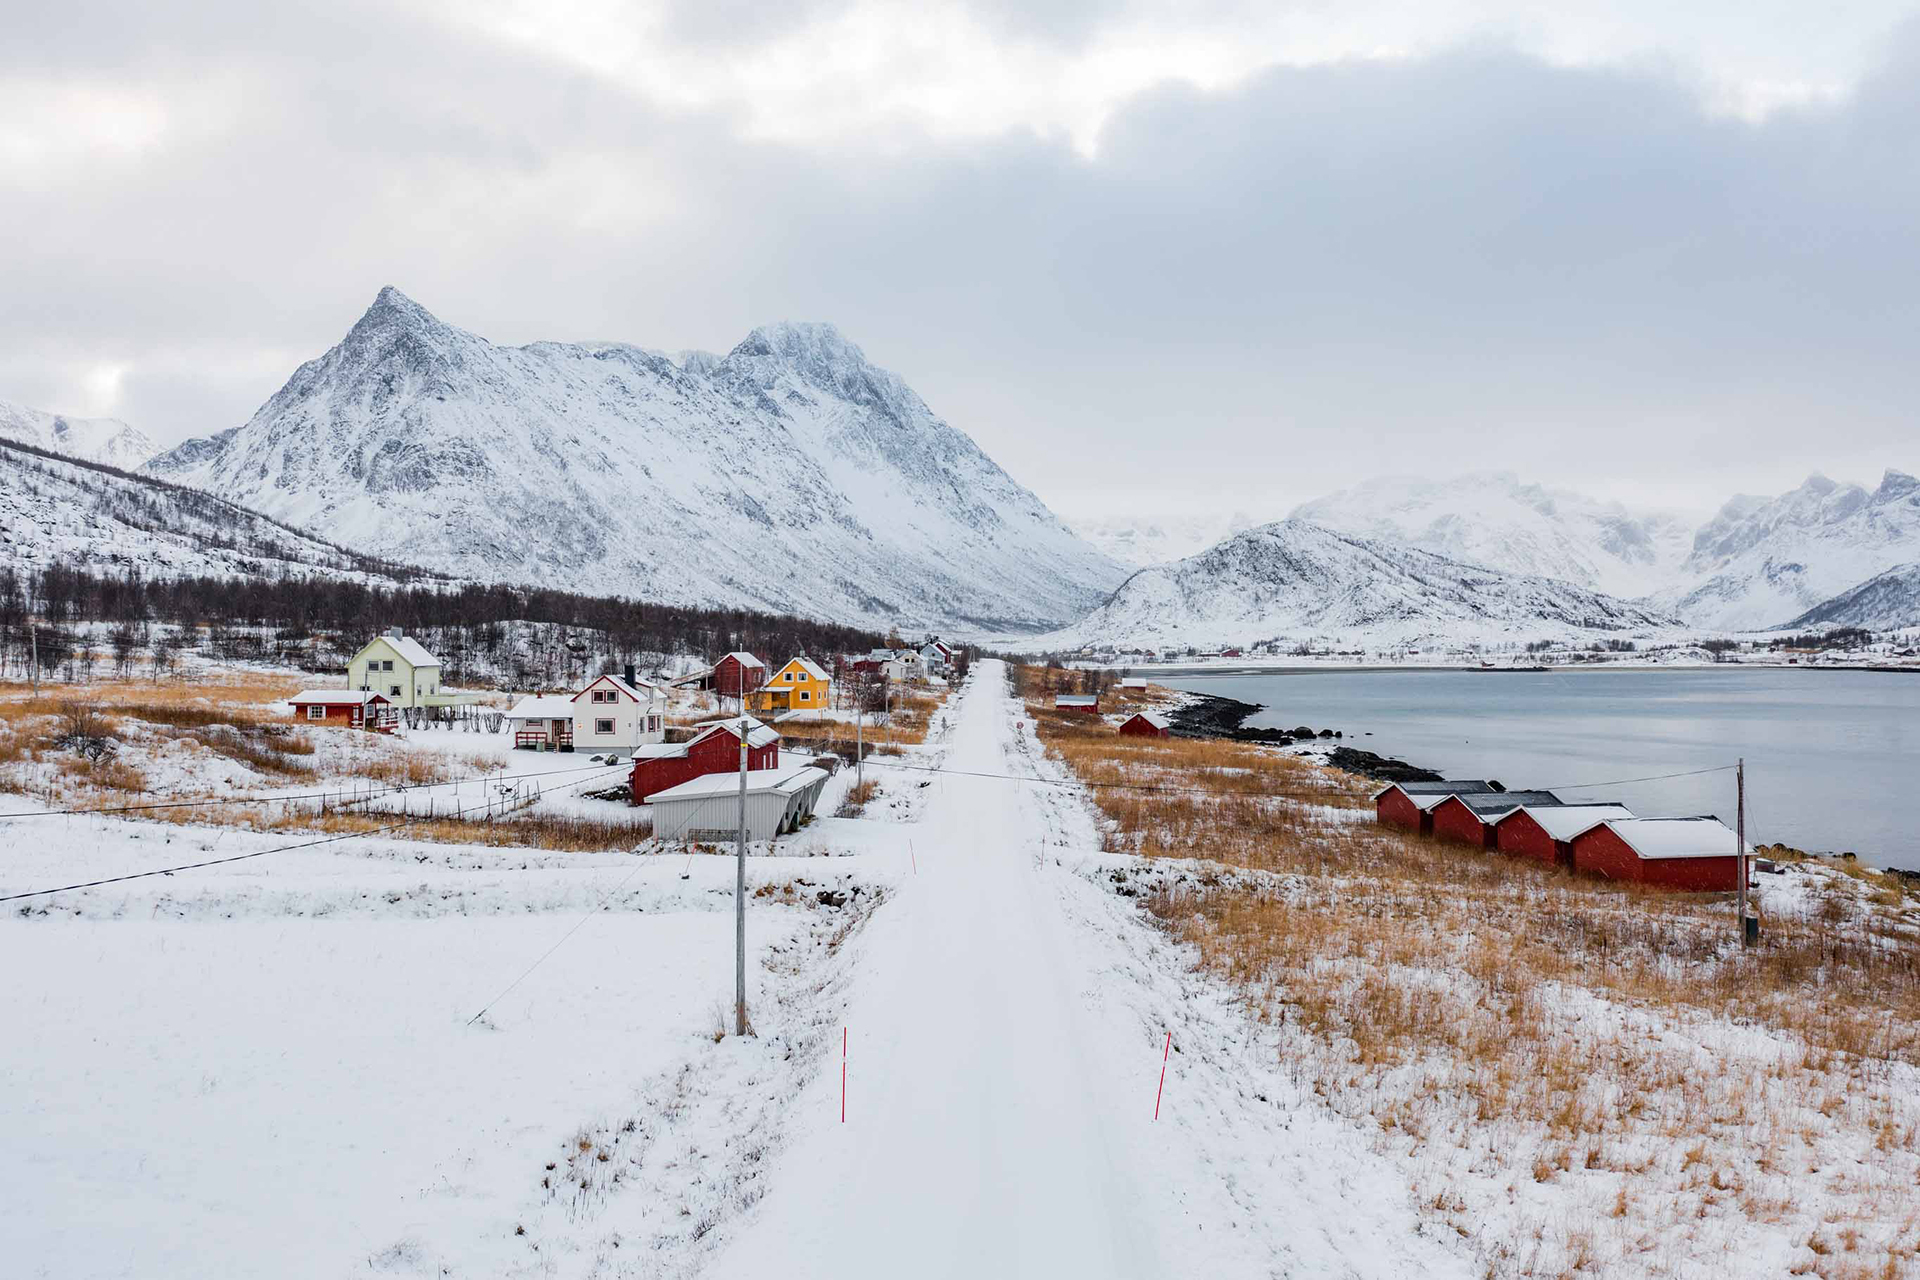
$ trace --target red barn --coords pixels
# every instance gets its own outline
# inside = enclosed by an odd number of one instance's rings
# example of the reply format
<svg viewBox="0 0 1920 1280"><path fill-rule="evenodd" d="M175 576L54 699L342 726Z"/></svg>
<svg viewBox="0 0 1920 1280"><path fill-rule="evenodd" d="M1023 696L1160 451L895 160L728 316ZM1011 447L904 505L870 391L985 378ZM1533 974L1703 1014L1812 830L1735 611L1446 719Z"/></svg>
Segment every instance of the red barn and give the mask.
<svg viewBox="0 0 1920 1280"><path fill-rule="evenodd" d="M630 780L630 803L643 805L648 797L696 778L714 773L738 771L740 764L740 722L738 718L711 722L697 727L702 731L685 743L647 745L635 749ZM780 735L751 717L747 717L748 770L770 769L778 767Z"/></svg>
<svg viewBox="0 0 1920 1280"><path fill-rule="evenodd" d="M394 730L396 717L389 699L383 695L363 690L344 690L308 690L298 693L289 699L296 717L303 722L372 730L376 732L390 733Z"/></svg>
<svg viewBox="0 0 1920 1280"><path fill-rule="evenodd" d="M1573 837L1602 822L1618 818L1632 818L1630 810L1617 804L1595 803L1588 804L1516 809L1494 821L1495 848L1502 852L1572 869L1573 864L1571 842Z"/></svg>
<svg viewBox="0 0 1920 1280"><path fill-rule="evenodd" d="M1059 710L1089 715L1099 715L1098 695L1061 694L1056 696L1054 703L1055 708Z"/></svg>
<svg viewBox="0 0 1920 1280"><path fill-rule="evenodd" d="M1137 712L1118 726L1118 732L1124 735L1166 738L1170 733L1170 721L1155 712Z"/></svg>
<svg viewBox="0 0 1920 1280"><path fill-rule="evenodd" d="M1385 825L1397 825L1422 834L1431 834L1431 811L1449 795L1491 793L1495 790L1487 781L1472 780L1455 782L1439 781L1395 782L1372 796L1376 806L1376 822Z"/></svg>
<svg viewBox="0 0 1920 1280"><path fill-rule="evenodd" d="M1436 837L1485 849L1495 848L1494 821L1523 806L1556 807L1561 803L1549 792L1501 792L1449 795L1431 810L1431 833Z"/></svg>
<svg viewBox="0 0 1920 1280"><path fill-rule="evenodd" d="M712 668L709 679L709 688L725 697L742 698L748 693L764 685L770 675L766 664L751 653L736 651L723 656Z"/></svg>
<svg viewBox="0 0 1920 1280"><path fill-rule="evenodd" d="M1731 891L1738 888L1739 871L1736 833L1714 817L1650 819L1640 818L1611 820L1575 836L1571 841L1575 871L1613 879L1685 891Z"/></svg>

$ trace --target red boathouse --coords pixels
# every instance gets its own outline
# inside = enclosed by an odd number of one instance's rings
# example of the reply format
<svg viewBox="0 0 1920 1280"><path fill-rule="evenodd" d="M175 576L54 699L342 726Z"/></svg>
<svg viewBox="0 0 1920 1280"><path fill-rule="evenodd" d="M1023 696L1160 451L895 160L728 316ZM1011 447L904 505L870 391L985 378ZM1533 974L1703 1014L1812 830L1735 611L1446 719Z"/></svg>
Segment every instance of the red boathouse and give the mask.
<svg viewBox="0 0 1920 1280"><path fill-rule="evenodd" d="M1735 890L1738 886L1739 862L1735 832L1715 817L1620 819L1605 822L1572 838L1571 842L1575 871L1676 890L1702 892Z"/></svg>
<svg viewBox="0 0 1920 1280"><path fill-rule="evenodd" d="M684 743L641 746L635 749L630 780L630 804L643 805L649 797L698 777L740 770L740 720L736 718L706 723L695 737ZM776 768L779 763L779 733L748 716L748 767L750 771Z"/></svg>
<svg viewBox="0 0 1920 1280"><path fill-rule="evenodd" d="M715 692L725 697L740 698L764 685L769 677L769 671L765 663L752 654L742 651L735 651L727 654L714 664L709 677L709 687Z"/></svg>
<svg viewBox="0 0 1920 1280"><path fill-rule="evenodd" d="M1572 837L1604 821L1633 817L1631 811L1617 803L1586 804L1517 809L1496 820L1493 826L1496 848L1501 852L1571 869L1573 865L1571 843Z"/></svg>
<svg viewBox="0 0 1920 1280"><path fill-rule="evenodd" d="M1170 722L1164 717L1154 712L1137 712L1118 726L1118 732L1123 735L1165 738L1170 735Z"/></svg>
<svg viewBox="0 0 1920 1280"><path fill-rule="evenodd" d="M1494 793L1495 789L1491 783L1479 780L1462 781L1425 781L1394 783L1374 794L1377 822L1384 825L1395 825L1423 834L1431 834L1431 818L1433 809L1450 795Z"/></svg>
<svg viewBox="0 0 1920 1280"><path fill-rule="evenodd" d="M1559 807L1560 801L1550 792L1517 791L1509 792L1449 795L1431 810L1431 833L1436 837L1485 849L1495 848L1494 822L1522 806Z"/></svg>

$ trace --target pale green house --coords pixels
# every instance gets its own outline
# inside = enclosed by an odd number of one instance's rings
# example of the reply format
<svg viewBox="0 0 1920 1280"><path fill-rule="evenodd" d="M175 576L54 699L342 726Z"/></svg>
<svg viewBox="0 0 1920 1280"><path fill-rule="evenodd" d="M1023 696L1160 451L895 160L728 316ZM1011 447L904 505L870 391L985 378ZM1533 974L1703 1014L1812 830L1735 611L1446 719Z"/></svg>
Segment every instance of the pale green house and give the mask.
<svg viewBox="0 0 1920 1280"><path fill-rule="evenodd" d="M444 693L441 689L442 664L439 659L418 642L395 628L369 642L350 661L348 669L349 689L379 693L397 708L429 707L454 705L467 700L464 696Z"/></svg>

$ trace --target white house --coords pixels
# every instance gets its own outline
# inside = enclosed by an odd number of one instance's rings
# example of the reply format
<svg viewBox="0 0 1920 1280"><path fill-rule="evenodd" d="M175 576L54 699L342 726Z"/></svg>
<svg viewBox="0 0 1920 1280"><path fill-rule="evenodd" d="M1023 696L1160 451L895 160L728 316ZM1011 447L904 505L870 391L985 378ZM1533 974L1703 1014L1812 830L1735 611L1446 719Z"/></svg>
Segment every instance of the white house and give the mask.
<svg viewBox="0 0 1920 1280"><path fill-rule="evenodd" d="M625 676L601 675L573 696L573 742L577 750L594 751L623 750L664 741L665 691L650 682L635 679L630 668Z"/></svg>
<svg viewBox="0 0 1920 1280"><path fill-rule="evenodd" d="M349 689L379 693L395 708L410 708L428 705L444 705L453 700L440 695L442 663L419 642L394 628L368 642L350 661L348 667Z"/></svg>
<svg viewBox="0 0 1920 1280"><path fill-rule="evenodd" d="M889 681L899 683L922 678L926 671L926 663L919 651L912 649L882 649L871 650L866 661L876 664Z"/></svg>

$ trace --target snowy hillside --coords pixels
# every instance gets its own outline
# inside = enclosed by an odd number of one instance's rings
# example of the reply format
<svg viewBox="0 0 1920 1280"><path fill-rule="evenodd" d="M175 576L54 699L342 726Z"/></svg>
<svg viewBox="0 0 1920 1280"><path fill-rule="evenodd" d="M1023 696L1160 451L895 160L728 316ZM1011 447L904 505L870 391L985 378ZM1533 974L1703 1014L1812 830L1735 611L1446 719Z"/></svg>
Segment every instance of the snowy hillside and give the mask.
<svg viewBox="0 0 1920 1280"><path fill-rule="evenodd" d="M1788 625L1794 628L1851 626L1881 631L1920 626L1920 561L1891 569L1818 605L1792 620Z"/></svg>
<svg viewBox="0 0 1920 1280"><path fill-rule="evenodd" d="M1069 523L1076 533L1103 553L1122 564L1138 567L1164 563L1199 553L1218 542L1257 525L1258 520L1238 510L1229 516L1210 515L1143 520L1127 514L1069 519Z"/></svg>
<svg viewBox="0 0 1920 1280"><path fill-rule="evenodd" d="M1700 625L1726 629L1759 629L1781 625L1899 565L1920 560L1920 480L1890 469L1877 489L1838 483L1816 474L1797 489L1772 500L1738 496L1696 534L1692 553L1682 568L1683 585L1655 595L1650 602Z"/></svg>
<svg viewBox="0 0 1920 1280"><path fill-rule="evenodd" d="M37 448L0 441L0 567L16 570L38 569L54 562L99 573L137 572L147 579L200 575L302 575L313 573L375 581L391 581L389 567L281 524L224 499L97 464L80 463Z"/></svg>
<svg viewBox="0 0 1920 1280"><path fill-rule="evenodd" d="M1353 637L1378 643L1427 639L1510 640L1571 634L1663 630L1677 625L1673 619L1615 598L1550 579L1504 574L1394 544L1355 537L1291 518L1242 533L1194 557L1137 572L1102 607L1080 623L1042 639L1061 648L1077 645L1244 644L1282 636Z"/></svg>
<svg viewBox="0 0 1920 1280"><path fill-rule="evenodd" d="M139 467L157 452L157 445L141 431L116 419L75 419L0 400L0 437L85 460L130 470Z"/></svg>
<svg viewBox="0 0 1920 1280"><path fill-rule="evenodd" d="M476 579L531 582L680 603L754 607L873 624L1038 628L1081 616L1125 575L1120 567L1081 540L893 374L868 364L860 350L828 325L776 325L757 329L724 357L686 351L671 358L632 345L545 343L506 348L444 323L388 287L335 348L303 366L244 426L180 446L150 463L152 472L225 495L354 546Z"/></svg>
<svg viewBox="0 0 1920 1280"><path fill-rule="evenodd" d="M1431 480L1409 477L1383 477L1302 505L1291 516L1361 537L1401 543L1453 559L1510 573L1554 578L1618 596L1641 596L1668 585L1691 549L1692 522L1677 512L1639 511L1572 492L1523 482L1510 472L1488 472Z"/></svg>

